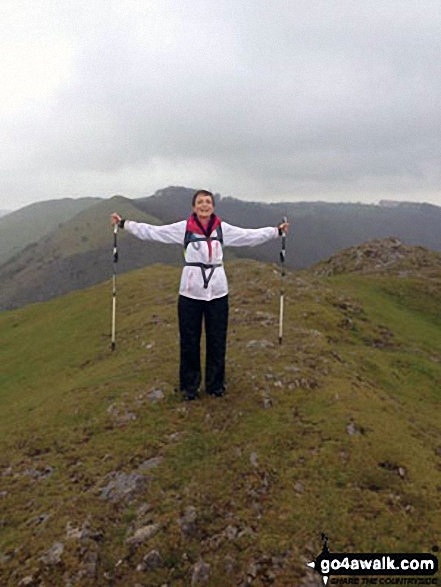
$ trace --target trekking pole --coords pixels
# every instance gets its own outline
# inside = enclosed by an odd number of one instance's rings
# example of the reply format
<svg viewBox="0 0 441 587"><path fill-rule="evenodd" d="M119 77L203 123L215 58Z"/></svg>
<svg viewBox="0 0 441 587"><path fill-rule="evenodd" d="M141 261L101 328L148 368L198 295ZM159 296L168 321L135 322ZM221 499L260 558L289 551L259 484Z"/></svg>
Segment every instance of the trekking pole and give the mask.
<svg viewBox="0 0 441 587"><path fill-rule="evenodd" d="M118 226L116 223L114 226L114 235L113 258L113 287L112 320L111 346L111 350L114 351L116 347L115 334L116 336L116 286L117 264L118 260L117 239Z"/></svg>
<svg viewBox="0 0 441 587"><path fill-rule="evenodd" d="M286 246L286 233L281 231L282 239L282 248L280 253L281 271L280 294L280 301L279 324L279 344L282 345L283 331L283 324L284 302L284 288L285 268ZM287 218L283 216L283 223L287 223Z"/></svg>

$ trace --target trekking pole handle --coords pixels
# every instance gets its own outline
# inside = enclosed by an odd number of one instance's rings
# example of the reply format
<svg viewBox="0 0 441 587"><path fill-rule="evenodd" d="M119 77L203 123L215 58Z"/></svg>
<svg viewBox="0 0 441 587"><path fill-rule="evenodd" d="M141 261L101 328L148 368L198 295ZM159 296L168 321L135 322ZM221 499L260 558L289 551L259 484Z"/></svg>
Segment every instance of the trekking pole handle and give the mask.
<svg viewBox="0 0 441 587"><path fill-rule="evenodd" d="M286 233L279 228L282 238L282 248L280 252L280 260L282 264L283 265L285 261L286 251ZM285 224L287 223L287 219L286 215L283 219L281 224Z"/></svg>
<svg viewBox="0 0 441 587"><path fill-rule="evenodd" d="M114 263L118 262L118 257L117 242L118 224L116 224L115 223L113 233L114 231L114 238L113 255L113 259Z"/></svg>

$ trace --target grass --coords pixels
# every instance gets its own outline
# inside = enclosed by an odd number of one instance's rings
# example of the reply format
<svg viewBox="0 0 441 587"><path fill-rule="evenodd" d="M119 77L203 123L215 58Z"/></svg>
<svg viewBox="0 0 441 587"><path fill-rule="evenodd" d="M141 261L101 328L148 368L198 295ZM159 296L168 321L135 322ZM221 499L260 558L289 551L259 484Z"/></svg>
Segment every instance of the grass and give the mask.
<svg viewBox="0 0 441 587"><path fill-rule="evenodd" d="M1 528L5 585L15 585L28 575L38 584L121 585L190 585L193 564L201 559L210 564L210 586L243 584L252 561L260 568L255 584L267 585L269 568L275 575L277 586L299 585L305 575L304 563L320 553L322 530L329 536L331 552L428 552L439 543L441 473L440 469L441 427L439 422L441 337L435 311L441 299L436 277L422 281L349 275L322 280L305 272L287 275L284 345L277 345L279 275L270 266L248 261L231 262L228 269L231 299L227 371L228 395L220 400L207 397L188 405L176 394L178 349L175 294L179 281L179 268L154 266L119 277L117 351L110 353L110 283L0 315L1 404L0 425L3 503L5 512ZM147 487L127 502L111 503L99 497L112 472L137 473L142 462L160 455L163 461L146 474ZM161 528L152 539L134 549L125 542L136 528L154 522ZM154 548L162 554L163 565L152 571L136 571L144 555ZM60 564L46 567L39 558L57 542L65 544ZM194 529L186 536L179 523L189 505L197 509ZM80 528L87 521L92 529L84 540L67 537L66 525ZM164 401L151 404L147 394L157 387L165 393ZM97 552L97 564L85 574L86 553ZM270 342L263 348L246 346L253 340ZM237 530L227 538L224 532L229 525ZM264 398L272 402L265 410Z"/></svg>

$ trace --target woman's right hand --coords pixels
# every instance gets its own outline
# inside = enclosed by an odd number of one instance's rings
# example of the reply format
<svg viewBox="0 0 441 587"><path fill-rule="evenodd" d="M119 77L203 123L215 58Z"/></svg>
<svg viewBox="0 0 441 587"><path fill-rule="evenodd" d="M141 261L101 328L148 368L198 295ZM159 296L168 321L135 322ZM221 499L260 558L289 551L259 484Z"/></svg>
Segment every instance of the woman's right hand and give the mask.
<svg viewBox="0 0 441 587"><path fill-rule="evenodd" d="M111 217L111 222L112 226L114 226L119 223L122 219L122 218L119 214L115 213L112 213L110 219Z"/></svg>

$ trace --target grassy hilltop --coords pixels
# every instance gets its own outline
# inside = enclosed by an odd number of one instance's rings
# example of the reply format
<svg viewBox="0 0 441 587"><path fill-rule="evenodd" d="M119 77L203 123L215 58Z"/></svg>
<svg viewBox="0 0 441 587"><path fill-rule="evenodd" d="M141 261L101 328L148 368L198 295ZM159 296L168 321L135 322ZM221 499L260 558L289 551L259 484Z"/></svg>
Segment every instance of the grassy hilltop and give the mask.
<svg viewBox="0 0 441 587"><path fill-rule="evenodd" d="M228 394L220 399L205 397L187 405L176 392L178 361L176 302L180 269L156 265L121 276L118 281L117 351L110 353L111 286L109 282L47 302L0 314L0 347L1 533L1 585L182 587L204 583L214 587L275 585L283 587L320 585L320 578L304 566L321 551L321 532L327 533L331 552L433 552L440 546L441 510L441 425L439 416L441 371L441 278L438 255L396 254L394 263L384 264L377 244L360 252L367 264L376 262L380 271L344 271L344 255L311 270L287 274L284 344L277 345L279 275L273 266L251 261L231 261L227 267L231 297L227 366Z"/></svg>

